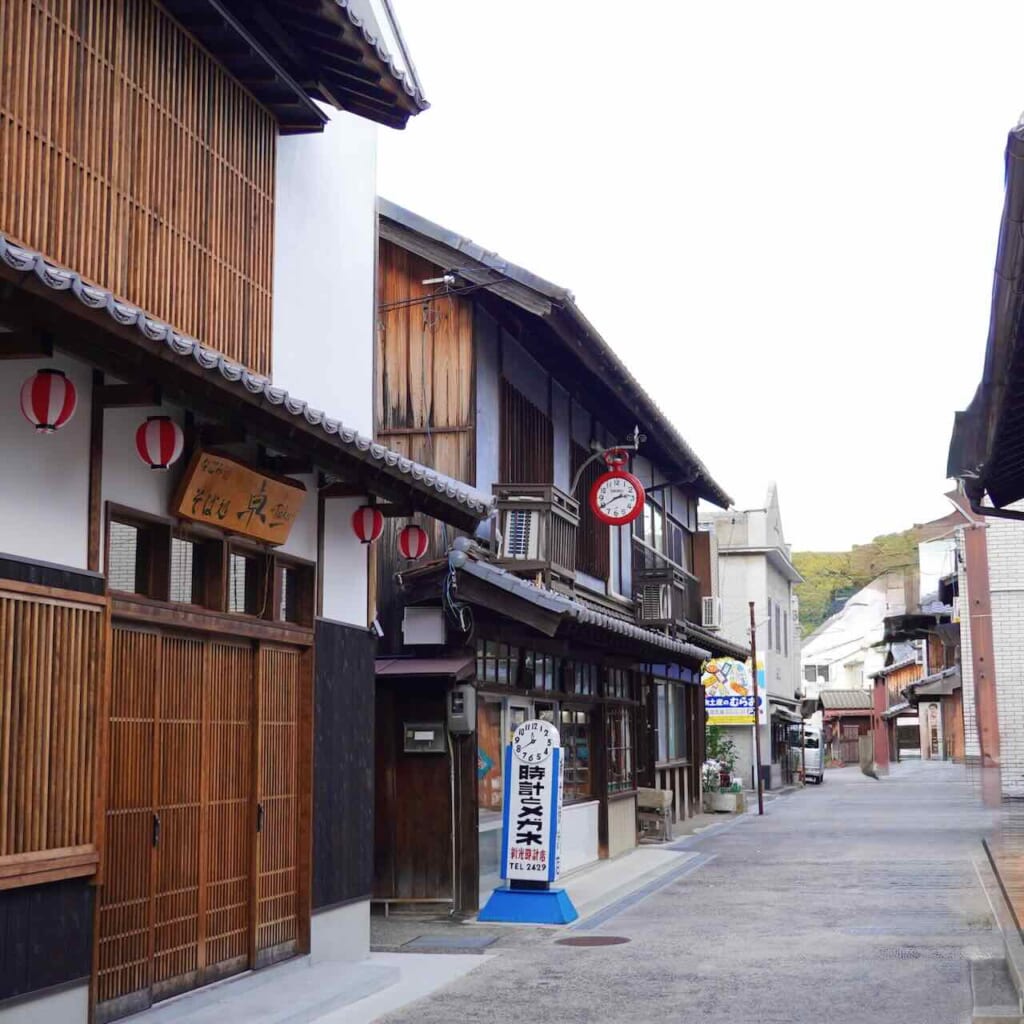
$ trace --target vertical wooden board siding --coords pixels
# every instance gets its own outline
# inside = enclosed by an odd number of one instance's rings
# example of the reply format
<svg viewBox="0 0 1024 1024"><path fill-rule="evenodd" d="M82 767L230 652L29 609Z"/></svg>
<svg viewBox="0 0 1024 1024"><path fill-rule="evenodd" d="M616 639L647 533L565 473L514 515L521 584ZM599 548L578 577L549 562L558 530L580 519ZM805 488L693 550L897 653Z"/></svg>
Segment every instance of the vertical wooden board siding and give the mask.
<svg viewBox="0 0 1024 1024"><path fill-rule="evenodd" d="M298 940L299 895L298 890L298 827L299 793L297 758L299 714L299 689L303 679L301 654L296 650L263 645L259 652L260 759L259 800L263 807L263 822L258 844L257 907L257 950L268 949Z"/></svg>
<svg viewBox="0 0 1024 1024"><path fill-rule="evenodd" d="M104 639L103 607L5 592L0 585L0 857L95 844L94 828L96 713L102 674Z"/></svg>
<svg viewBox="0 0 1024 1024"><path fill-rule="evenodd" d="M0 230L261 373L270 372L270 345L275 125L272 117L152 0L4 0L0 7L0 208Z"/></svg>
<svg viewBox="0 0 1024 1024"><path fill-rule="evenodd" d="M252 647L217 642L209 647L206 745L208 760L206 795L205 863L206 867L205 965L225 964L248 956L249 948L252 834L251 803L253 788L251 752L253 727L255 654Z"/></svg>
<svg viewBox="0 0 1024 1024"><path fill-rule="evenodd" d="M203 714L204 642L184 637L165 637L162 642L155 752L157 759L155 811L160 821L160 840L157 848L154 902L154 954L153 981L155 985L198 970L200 941L199 933L201 776Z"/></svg>
<svg viewBox="0 0 1024 1024"><path fill-rule="evenodd" d="M379 300L382 307L378 320L378 348L376 364L377 429L382 432L395 429L471 428L473 422L472 303L460 297L438 296L426 302L413 301L437 293L437 286L424 286L421 281L441 276L442 269L384 240L380 244Z"/></svg>
<svg viewBox="0 0 1024 1024"><path fill-rule="evenodd" d="M110 763L108 791L105 882L100 892L96 998L101 1003L151 987L152 970L153 857L152 850L157 687L160 669L161 641L159 635L114 627L108 740Z"/></svg>

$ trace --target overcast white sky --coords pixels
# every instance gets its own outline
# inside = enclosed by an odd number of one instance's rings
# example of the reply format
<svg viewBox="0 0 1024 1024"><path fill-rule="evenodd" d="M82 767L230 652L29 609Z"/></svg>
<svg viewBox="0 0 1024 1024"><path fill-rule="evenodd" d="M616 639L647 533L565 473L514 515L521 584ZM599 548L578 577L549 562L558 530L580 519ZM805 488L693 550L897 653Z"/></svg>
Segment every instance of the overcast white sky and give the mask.
<svg viewBox="0 0 1024 1024"><path fill-rule="evenodd" d="M432 106L403 132L380 131L379 192L574 291L581 307L666 412L740 507L760 507L768 480L777 479L787 537L796 549L837 549L947 513L945 459L954 410L966 406L980 377L1002 195L1005 136L1024 108L1024 3L878 2L610 2L606 0L397 0L397 12Z"/></svg>

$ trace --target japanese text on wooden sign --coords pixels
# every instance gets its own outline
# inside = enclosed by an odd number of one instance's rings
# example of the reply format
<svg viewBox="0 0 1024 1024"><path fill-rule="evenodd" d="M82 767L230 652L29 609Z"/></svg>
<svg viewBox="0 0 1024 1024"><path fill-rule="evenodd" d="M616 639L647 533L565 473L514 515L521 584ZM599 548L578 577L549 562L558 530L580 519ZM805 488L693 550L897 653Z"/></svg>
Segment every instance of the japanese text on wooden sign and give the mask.
<svg viewBox="0 0 1024 1024"><path fill-rule="evenodd" d="M503 821L502 878L512 880L555 881L559 871L560 824L562 789L560 738L557 729L549 722L534 720L519 725L506 749Z"/></svg>
<svg viewBox="0 0 1024 1024"><path fill-rule="evenodd" d="M177 516L275 544L281 544L286 541L306 497L306 490L301 484L264 475L228 457L201 451L196 454L187 470L173 510Z"/></svg>

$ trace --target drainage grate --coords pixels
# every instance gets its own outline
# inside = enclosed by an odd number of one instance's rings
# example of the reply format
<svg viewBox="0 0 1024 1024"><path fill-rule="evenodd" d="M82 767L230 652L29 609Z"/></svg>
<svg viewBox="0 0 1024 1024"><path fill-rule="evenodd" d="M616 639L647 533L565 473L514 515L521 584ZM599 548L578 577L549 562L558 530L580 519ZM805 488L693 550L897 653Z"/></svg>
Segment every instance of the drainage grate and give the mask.
<svg viewBox="0 0 1024 1024"><path fill-rule="evenodd" d="M576 947L588 947L609 946L627 943L631 941L629 938L617 936L580 936L555 940L555 944Z"/></svg>
<svg viewBox="0 0 1024 1024"><path fill-rule="evenodd" d="M435 934L420 936L403 944L401 949L421 951L470 952L480 951L488 947L497 941L498 936L478 935Z"/></svg>

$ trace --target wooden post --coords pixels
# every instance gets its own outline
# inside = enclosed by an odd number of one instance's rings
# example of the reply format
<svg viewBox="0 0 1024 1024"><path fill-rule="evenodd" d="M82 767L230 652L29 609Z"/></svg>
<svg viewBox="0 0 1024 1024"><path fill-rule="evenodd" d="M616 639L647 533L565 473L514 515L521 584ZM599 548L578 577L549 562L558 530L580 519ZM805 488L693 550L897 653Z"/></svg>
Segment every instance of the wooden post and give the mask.
<svg viewBox="0 0 1024 1024"><path fill-rule="evenodd" d="M763 783L761 765L761 742L759 718L759 689L757 667L755 603L750 600L749 605L751 641L751 660L754 708L755 766L755 782L757 790L758 804L758 814L762 816L764 812L763 793Z"/></svg>

